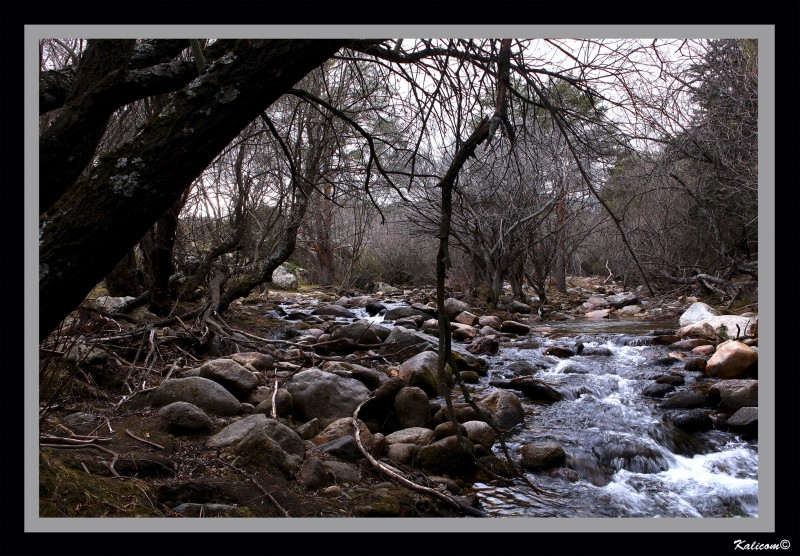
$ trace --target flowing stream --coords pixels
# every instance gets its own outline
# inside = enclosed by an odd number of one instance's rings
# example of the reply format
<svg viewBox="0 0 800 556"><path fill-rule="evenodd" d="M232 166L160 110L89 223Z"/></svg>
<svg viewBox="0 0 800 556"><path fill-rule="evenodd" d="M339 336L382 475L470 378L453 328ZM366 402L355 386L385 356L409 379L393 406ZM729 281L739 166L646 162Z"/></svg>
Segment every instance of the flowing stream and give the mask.
<svg viewBox="0 0 800 556"><path fill-rule="evenodd" d="M524 422L511 429L504 441L513 456L523 443L547 440L559 443L567 453L566 469L552 476L544 472L528 473L527 478L546 494L537 494L520 479L510 486L476 482L471 488L489 515L503 517L758 517L758 439L747 439L719 430L685 433L663 418L662 400L642 396L642 390L657 376L678 371L686 380L679 390L706 379L700 373L683 371L681 363L664 364L669 349L651 343L657 330L678 328L676 322L641 322L604 319L545 324L551 330L547 337L532 336L501 345L498 355L481 356L489 362L488 375L473 387L476 398L491 391L490 380L512 378L514 362L524 362L536 369L534 376L561 393L565 399L551 404L537 404L519 394L525 411ZM575 347L579 342L585 346L581 354L564 359L542 354L550 346ZM357 318L391 326L382 316L369 317L363 309L357 309ZM504 457L498 443L493 450L500 458ZM454 390L454 399L460 400L460 393Z"/></svg>

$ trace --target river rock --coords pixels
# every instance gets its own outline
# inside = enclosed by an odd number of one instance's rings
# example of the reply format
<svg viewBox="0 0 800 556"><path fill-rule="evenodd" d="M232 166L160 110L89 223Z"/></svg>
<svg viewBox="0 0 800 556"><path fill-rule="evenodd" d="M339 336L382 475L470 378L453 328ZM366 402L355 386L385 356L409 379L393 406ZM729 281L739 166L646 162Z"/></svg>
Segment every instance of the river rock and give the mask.
<svg viewBox="0 0 800 556"><path fill-rule="evenodd" d="M490 385L503 388L509 388L521 391L526 397L537 402L547 403L551 403L562 400L563 396L557 391L542 381L529 376L522 376L506 381L490 381Z"/></svg>
<svg viewBox="0 0 800 556"><path fill-rule="evenodd" d="M476 445L481 445L489 449L491 449L496 440L496 433L489 424L483 421L475 420L463 422L468 438Z"/></svg>
<svg viewBox="0 0 800 556"><path fill-rule="evenodd" d="M243 366L250 365L258 371L267 371L274 368L274 358L272 355L258 352L254 352L242 352L230 354L230 359Z"/></svg>
<svg viewBox="0 0 800 556"><path fill-rule="evenodd" d="M630 292L625 292L613 295L606 298L606 300L614 309L622 309L623 307L630 306L639 305L640 301L636 295Z"/></svg>
<svg viewBox="0 0 800 556"><path fill-rule="evenodd" d="M327 426L327 427L312 438L312 442L317 445L321 445L342 437L350 435L354 437L355 431L351 417L347 417L336 420ZM359 420L360 425L359 430L360 441L367 451L371 451L374 447L374 439L372 433L364 426L362 421Z"/></svg>
<svg viewBox="0 0 800 556"><path fill-rule="evenodd" d="M467 351L475 355L486 354L493 355L498 353L500 345L497 337L493 335L489 336L484 335L474 339L467 347Z"/></svg>
<svg viewBox="0 0 800 556"><path fill-rule="evenodd" d="M335 439L317 446L313 451L321 454L327 454L348 462L356 462L364 458L359 449L353 434L349 434Z"/></svg>
<svg viewBox="0 0 800 556"><path fill-rule="evenodd" d="M433 442L439 440L448 436L452 436L456 434L456 428L452 421L446 421L437 425L434 430ZM459 422L458 429L462 436L467 437L467 429Z"/></svg>
<svg viewBox="0 0 800 556"><path fill-rule="evenodd" d="M399 376L404 382L410 386L415 386L420 388L429 396L434 396L438 395L437 379L438 357L437 353L430 351L424 351L407 360L399 368ZM452 371L449 365L445 365L445 373L448 386L452 386L454 382Z"/></svg>
<svg viewBox="0 0 800 556"><path fill-rule="evenodd" d="M665 395L675 391L675 387L669 384L664 384L654 383L648 385L642 389L642 395L654 398L663 398Z"/></svg>
<svg viewBox="0 0 800 556"><path fill-rule="evenodd" d="M365 307L365 309L370 316L374 316L378 314L382 311L386 311L388 307L379 302L369 302Z"/></svg>
<svg viewBox="0 0 800 556"><path fill-rule="evenodd" d="M342 377L317 369L307 369L296 374L283 385L293 397L293 415L301 420L307 420L318 418L323 428L339 418L352 416L356 408L369 397L370 391L363 383L356 379Z"/></svg>
<svg viewBox="0 0 800 556"><path fill-rule="evenodd" d="M680 338L697 338L709 340L716 340L716 334L714 328L708 322L703 321L689 324L681 328L677 332L677 336Z"/></svg>
<svg viewBox="0 0 800 556"><path fill-rule="evenodd" d="M662 408L667 409L686 409L691 408L714 407L719 403L719 393L709 388L701 388L695 389L691 389L680 391L670 397L662 404Z"/></svg>
<svg viewBox="0 0 800 556"><path fill-rule="evenodd" d="M694 355L705 357L712 355L716 351L716 346L712 344L707 345L701 345L692 349L691 352Z"/></svg>
<svg viewBox="0 0 800 556"><path fill-rule="evenodd" d="M499 389L492 392L480 400L481 405L487 409L491 416L494 423L502 429L510 429L524 420L524 412L519 397L515 394L506 390Z"/></svg>
<svg viewBox="0 0 800 556"><path fill-rule="evenodd" d="M390 355L405 358L418 354L427 350L436 349L437 342L434 341L435 339L425 334L401 327L394 327L388 337L384 340L383 345L380 350L381 355Z"/></svg>
<svg viewBox="0 0 800 556"><path fill-rule="evenodd" d="M708 318L719 315L720 313L707 304L700 302L694 302L679 318L679 326L684 327L691 324L706 320Z"/></svg>
<svg viewBox="0 0 800 556"><path fill-rule="evenodd" d="M739 409L745 407L758 407L758 380L753 380L725 380L718 382L712 386L712 390L716 390L719 394L720 402L720 407L727 409Z"/></svg>
<svg viewBox="0 0 800 556"><path fill-rule="evenodd" d="M751 434L756 433L757 435L758 425L758 407L743 407L738 410L725 421L725 426L735 432L746 432Z"/></svg>
<svg viewBox="0 0 800 556"><path fill-rule="evenodd" d="M350 310L340 305L334 304L325 304L313 310L311 315L327 316L331 316L350 319L356 318L356 315Z"/></svg>
<svg viewBox="0 0 800 556"><path fill-rule="evenodd" d="M412 444L422 446L429 444L433 440L434 434L434 430L424 427L413 427L399 430L385 436L386 443L390 446L394 444Z"/></svg>
<svg viewBox="0 0 800 556"><path fill-rule="evenodd" d="M241 405L238 399L221 385L213 380L201 377L189 377L166 380L151 393L151 402L154 407L160 407L178 401L189 402L208 412L220 415L234 415L239 413Z"/></svg>
<svg viewBox="0 0 800 556"><path fill-rule="evenodd" d="M222 358L205 362L200 368L198 376L212 380L220 384L240 400L244 400L252 391L256 389L258 382L257 378L254 374L232 359Z"/></svg>
<svg viewBox="0 0 800 556"><path fill-rule="evenodd" d="M735 378L744 374L750 370L756 363L758 358L757 353L754 349L741 342L733 340L728 340L718 345L716 351L706 363L705 374L710 377L717 378Z"/></svg>
<svg viewBox="0 0 800 556"><path fill-rule="evenodd" d="M394 407L399 423L402 428L418 427L423 427L427 426L431 418L428 395L421 388L411 386L402 388L397 394L394 401Z"/></svg>
<svg viewBox="0 0 800 556"><path fill-rule="evenodd" d="M430 318L430 314L419 310L409 306L398 306L387 311L384 316L384 321L397 321L404 318L419 318L420 322L413 321L415 326L419 326L421 323Z"/></svg>
<svg viewBox="0 0 800 556"><path fill-rule="evenodd" d="M696 339L688 339L679 341L669 345L668 347L669 349L692 350L699 346L708 346L713 345L713 342L709 340L701 338Z"/></svg>
<svg viewBox="0 0 800 556"><path fill-rule="evenodd" d="M214 427L213 421L204 411L195 405L187 402L175 402L162 407L157 413L160 423L160 427L170 433L176 435L206 434L212 431Z"/></svg>
<svg viewBox="0 0 800 556"><path fill-rule="evenodd" d="M638 473L656 473L664 471L670 467L668 459L661 451L648 443L647 439L636 439L616 434L595 438L592 450L605 470L612 473L623 469Z"/></svg>
<svg viewBox="0 0 800 556"><path fill-rule="evenodd" d="M609 309L598 309L587 312L584 316L588 318L595 319L599 319L610 318L611 310Z"/></svg>
<svg viewBox="0 0 800 556"><path fill-rule="evenodd" d="M353 344L380 344L382 341L375 324L368 321L358 321L340 327L331 333L331 341L342 341ZM390 331L384 328L385 332L384 338L388 337ZM337 350L338 345L333 345L332 349ZM352 350L357 349L353 346Z"/></svg>
<svg viewBox="0 0 800 556"><path fill-rule="evenodd" d="M562 446L555 442L551 441L542 441L523 444L519 449L521 466L525 469L532 470L540 470L555 467L563 466L566 460L566 454Z"/></svg>
<svg viewBox="0 0 800 556"><path fill-rule="evenodd" d="M525 303L515 300L510 302L507 308L509 312L523 314L530 314L532 311L531 306Z"/></svg>
<svg viewBox="0 0 800 556"><path fill-rule="evenodd" d="M561 358L568 358L573 356L576 354L570 349L565 347L559 346L553 346L548 348L543 351L543 355L549 355Z"/></svg>
<svg viewBox="0 0 800 556"><path fill-rule="evenodd" d="M477 412L469 404L461 402L457 402L453 401L453 408L456 415L456 419L461 423L472 420L476 420L480 418ZM446 407L440 407L435 412L431 420L431 424L436 425L450 420Z"/></svg>
<svg viewBox="0 0 800 556"><path fill-rule="evenodd" d="M617 310L616 315L625 317L637 315L643 312L644 308L638 304L628 305L621 308Z"/></svg>
<svg viewBox="0 0 800 556"><path fill-rule="evenodd" d="M483 327L487 326L495 330L500 330L502 322L500 318L494 315L487 315L479 317L478 322L479 326Z"/></svg>
<svg viewBox="0 0 800 556"><path fill-rule="evenodd" d="M453 319L459 314L470 309L468 304L454 298L449 298L444 301L444 310L448 317L448 318Z"/></svg>
<svg viewBox="0 0 800 556"><path fill-rule="evenodd" d="M293 404L293 400L289 391L284 388L279 388L275 396L276 414L279 417L286 417L292 414ZM272 397L274 392L274 388L264 388L266 392L265 398L255 406L254 413L262 413L268 416L272 416Z"/></svg>
<svg viewBox="0 0 800 556"><path fill-rule="evenodd" d="M501 323L500 331L519 335L526 335L530 333L530 326L515 321L507 320Z"/></svg>
<svg viewBox="0 0 800 556"><path fill-rule="evenodd" d="M699 432L713 429L713 422L710 416L710 411L706 409L698 408L693 409L669 411L665 414L666 419L685 432Z"/></svg>
<svg viewBox="0 0 800 556"><path fill-rule="evenodd" d="M463 311L457 315L454 319L454 321L463 324L467 325L471 327L477 324L479 319L476 315L467 311Z"/></svg>
<svg viewBox="0 0 800 556"><path fill-rule="evenodd" d="M266 428L256 426L251 429L238 444L227 449L231 453L240 457L245 464L256 466L262 465L278 469L289 479L299 468L302 462L302 457L298 455L287 453L276 439L272 438ZM279 422L271 421L279 426ZM302 443L298 435L297 439Z"/></svg>
<svg viewBox="0 0 800 556"><path fill-rule="evenodd" d="M387 458L395 462L408 465L412 464L415 457L421 448L419 445L408 443L395 443L387 446L386 453Z"/></svg>
<svg viewBox="0 0 800 556"><path fill-rule="evenodd" d="M704 372L707 364L707 360L701 357L694 357L692 358L686 358L684 365L684 370L692 372Z"/></svg>
<svg viewBox="0 0 800 556"><path fill-rule="evenodd" d="M416 455L416 466L424 472L439 475L446 475L452 477L471 477L476 469L474 457L474 446L469 439L463 437L461 443L456 436L449 436L422 447Z"/></svg>

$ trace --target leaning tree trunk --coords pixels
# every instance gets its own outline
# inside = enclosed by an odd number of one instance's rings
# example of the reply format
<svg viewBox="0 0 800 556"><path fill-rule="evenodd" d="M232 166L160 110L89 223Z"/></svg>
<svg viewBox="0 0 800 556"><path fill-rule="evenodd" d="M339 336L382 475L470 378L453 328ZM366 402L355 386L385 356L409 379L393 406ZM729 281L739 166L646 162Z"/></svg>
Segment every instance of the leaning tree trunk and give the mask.
<svg viewBox="0 0 800 556"><path fill-rule="evenodd" d="M344 44L344 40L243 40L234 42L225 63L210 64L191 89L178 94L160 117L152 119L136 137L111 153L101 156L91 173L68 190L40 225L39 274L39 339L44 340L64 317L79 304L91 290L183 193L237 133L307 73L332 55Z"/></svg>

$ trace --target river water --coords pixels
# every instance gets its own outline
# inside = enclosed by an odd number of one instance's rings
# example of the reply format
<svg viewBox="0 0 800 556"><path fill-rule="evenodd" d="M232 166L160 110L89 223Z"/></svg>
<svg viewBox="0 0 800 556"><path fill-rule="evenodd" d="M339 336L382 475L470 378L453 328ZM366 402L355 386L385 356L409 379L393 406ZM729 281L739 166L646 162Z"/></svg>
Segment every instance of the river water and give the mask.
<svg viewBox="0 0 800 556"><path fill-rule="evenodd" d="M543 492L535 492L521 479L510 485L476 483L469 489L479 496L483 510L495 517L758 517L758 441L719 430L686 434L664 419L664 410L658 406L664 401L643 396L641 392L656 376L676 372L684 375L685 383L678 391L705 379L701 373L683 371L681 363L663 364L669 348L651 343L658 330L677 328L677 322L645 322L601 319L546 323L547 336L532 335L519 341L502 344L498 355L480 356L488 361L488 375L471 387L476 398L492 390L489 381L514 377L510 366L521 360L537 369L534 376L562 394L564 400L549 404L534 403L519 393L525 413L524 422L511 429L503 440L513 456L523 443L550 440L562 445L567 455L566 472L552 476L543 472L527 473L526 478ZM550 346L575 347L579 341L584 345L583 354L564 359L542 354ZM389 326L380 316L370 317L362 309L356 311L359 318ZM497 443L494 452L503 459L502 451ZM460 400L460 392L454 389L454 400Z"/></svg>

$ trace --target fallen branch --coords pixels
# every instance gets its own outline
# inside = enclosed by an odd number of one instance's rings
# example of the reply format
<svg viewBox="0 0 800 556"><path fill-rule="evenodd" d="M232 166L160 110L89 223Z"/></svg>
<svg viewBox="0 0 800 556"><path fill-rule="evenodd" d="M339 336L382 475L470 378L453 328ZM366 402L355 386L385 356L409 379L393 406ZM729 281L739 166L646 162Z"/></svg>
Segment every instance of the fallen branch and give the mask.
<svg viewBox="0 0 800 556"><path fill-rule="evenodd" d="M396 470L376 460L365 448L360 438L360 423L358 415L362 407L367 400L364 401L356 409L352 417L352 422L355 432L354 437L360 452L369 462L373 466L385 475L403 485L413 490L434 496L446 502L450 505L464 512L469 515L477 517L486 517L486 514L482 511L467 505L437 490L417 484L405 478Z"/></svg>

